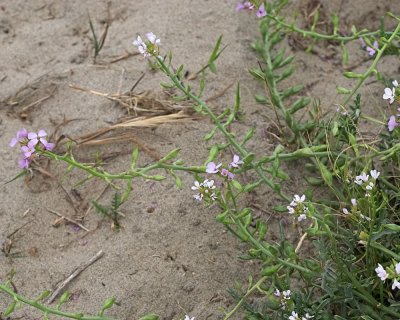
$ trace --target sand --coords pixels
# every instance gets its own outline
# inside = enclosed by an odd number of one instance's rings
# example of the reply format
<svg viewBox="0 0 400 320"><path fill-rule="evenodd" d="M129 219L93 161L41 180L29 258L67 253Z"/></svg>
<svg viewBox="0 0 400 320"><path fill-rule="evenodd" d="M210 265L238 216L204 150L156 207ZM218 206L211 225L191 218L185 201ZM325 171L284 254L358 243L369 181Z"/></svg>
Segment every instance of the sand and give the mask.
<svg viewBox="0 0 400 320"><path fill-rule="evenodd" d="M223 34L223 44L228 46L217 63L218 75L208 74L205 98L225 93L209 103L215 111L233 105L236 82L241 80L244 118L233 126L237 132L245 132L250 126L255 128L255 137L248 145L257 154L270 154L278 142L265 133L274 120L273 111L254 103L253 94L263 93L263 87L248 75L247 68L257 66L257 60L249 46L258 36L258 22L251 14L234 12L235 1L126 1L111 1L109 8L106 1L28 1L17 0L0 2L0 106L0 241L12 240L9 253L0 252L0 279L5 279L10 270L15 270L14 283L20 294L33 298L45 290L52 290L77 267L102 250L104 256L89 267L66 288L73 296L64 309L96 313L105 299L114 296L118 304L107 313L119 319L135 319L147 313L157 313L164 319L178 319L188 314L199 319L222 319L224 310L232 309L234 302L226 291L237 282L245 287L249 275L257 276L259 264L238 259L247 249L215 220L218 208L206 208L194 201L191 186L195 178L187 173L179 173L183 183L182 189L175 188L172 177L160 183L138 179L134 181L130 199L121 206L120 231L112 230L110 221L89 209L92 199L108 206L115 192L102 181L93 179L81 185L87 175L77 170L69 171L64 163L41 163L46 171L34 171L32 178L22 178L8 184L3 184L19 173L16 150L10 150L8 143L21 127L33 130L45 129L54 139L63 135L74 139L108 126L126 116L127 109L101 96L72 88L78 86L104 93L121 93L129 91L135 82L146 73L133 92L161 94L160 81L168 80L161 72L151 72L145 59L135 53L132 42L136 35L152 31L162 40L162 50L172 50L175 65L183 64L189 73L200 69L206 62L219 35ZM204 135L212 129L211 121L200 117L183 123L167 123L151 128L134 128L126 131L135 142L130 141L94 146L84 146L74 149L75 158L83 162L94 162L97 153L106 158L104 168L110 172L121 172L129 168L130 154L135 145L140 146L140 165L146 165L175 148L181 148L180 157L189 165L201 165L207 157L211 143L202 141ZM288 43L288 50L296 54L296 73L290 84L303 83L306 87L305 94L319 98L325 110L334 112L340 99L334 86L349 83L341 78L340 49L333 44L321 44L315 54L308 54ZM373 29L379 27L379 17L387 11L399 12L396 1L356 1L347 4L343 1L322 1L324 12L338 11L344 31L353 24ZM265 209L255 211L273 223L285 218L272 213L272 206L282 202L266 189L243 202L253 202ZM103 48L95 62L88 15L99 35L104 28L110 11L111 23ZM369 62L358 44L351 44L349 64L357 71L365 70ZM381 88L372 82L365 91L371 113L380 103ZM301 13L317 1L294 1L287 14ZM54 211L75 221L83 217L82 223L92 232L87 232L63 220L55 225L58 218ZM397 70L396 60L389 57L379 67L390 75ZM292 166L293 180L287 188L294 193L302 177L295 176L296 168ZM34 312L29 308L21 312L26 319L33 319ZM64 139L56 150L65 151ZM0 294L0 307L8 300ZM291 237L296 238L298 232L294 228ZM218 135L215 141L224 141Z"/></svg>

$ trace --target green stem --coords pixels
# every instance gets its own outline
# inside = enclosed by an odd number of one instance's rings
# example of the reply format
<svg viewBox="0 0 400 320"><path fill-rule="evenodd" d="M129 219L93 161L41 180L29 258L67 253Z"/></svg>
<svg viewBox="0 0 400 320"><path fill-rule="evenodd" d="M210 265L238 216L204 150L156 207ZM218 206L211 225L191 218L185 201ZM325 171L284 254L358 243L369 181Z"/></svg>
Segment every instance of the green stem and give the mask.
<svg viewBox="0 0 400 320"><path fill-rule="evenodd" d="M185 95L200 106L207 114L214 124L225 137L230 144L237 150L241 157L245 159L250 153L236 141L231 133L221 123L218 118L211 110L205 102L188 90L171 70L165 65L163 60L158 57L155 57L164 73L169 77L178 89L182 91ZM271 180L267 178L261 168L255 167L254 169L263 181L280 196L287 201L291 201L290 197L284 194L276 188L275 184Z"/></svg>
<svg viewBox="0 0 400 320"><path fill-rule="evenodd" d="M371 32L367 31L363 32L358 32L350 36L341 36L337 34L325 35L327 34L321 34L314 31L311 31L299 28L292 24L285 23L280 19L273 15L268 14L267 17L275 21L277 24L294 32L299 33L304 37L308 37L315 38L323 40L330 40L342 42L346 42L359 39L360 37L380 35L381 31L380 30ZM391 33L385 33L388 34L395 34L395 32Z"/></svg>
<svg viewBox="0 0 400 320"><path fill-rule="evenodd" d="M351 99L367 78L368 78L370 74L376 70L375 68L378 62L380 61L381 57L389 44L392 42L399 32L400 30L400 22L391 36L383 46L382 48L377 50L377 54L373 62L369 68L359 79L355 87L345 100L343 104L344 107Z"/></svg>
<svg viewBox="0 0 400 320"><path fill-rule="evenodd" d="M224 320L226 320L230 318L231 316L235 314L240 307L250 294L252 294L253 291L259 288L259 286L269 277L263 277L253 286L252 286L240 300L236 305L224 318Z"/></svg>
<svg viewBox="0 0 400 320"><path fill-rule="evenodd" d="M52 314L68 318L82 320L115 320L115 318L112 318L100 316L85 316L81 314L65 312L56 309L50 308L34 300L30 300L16 293L9 288L5 284L0 284L0 290L6 293L14 299L14 301L22 302L35 308L42 311L44 313L48 314Z"/></svg>

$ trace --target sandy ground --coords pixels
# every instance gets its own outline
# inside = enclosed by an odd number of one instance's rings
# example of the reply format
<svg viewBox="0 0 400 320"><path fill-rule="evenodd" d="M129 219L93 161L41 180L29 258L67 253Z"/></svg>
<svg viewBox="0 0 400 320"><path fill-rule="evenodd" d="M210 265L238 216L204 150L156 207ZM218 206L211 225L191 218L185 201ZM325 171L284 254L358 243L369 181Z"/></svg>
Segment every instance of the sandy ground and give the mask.
<svg viewBox="0 0 400 320"><path fill-rule="evenodd" d="M183 183L182 191L176 188L172 179L157 183L136 179L130 200L122 206L121 230L117 232L110 229L110 223L87 209L94 198L107 205L114 194L103 182L91 180L82 186L76 184L86 177L81 171L67 172L67 165L51 163L44 174L36 171L31 181L20 179L6 185L2 184L20 172L16 165L17 153L9 150L8 143L18 129L25 127L29 130L45 129L49 132L76 138L109 125L126 115L126 110L100 96L70 88L71 84L106 93L127 92L145 71L144 78L135 89L137 93L147 90L161 92L159 83L166 80L162 74L151 72L145 60L136 54L131 43L137 34L151 31L161 38L163 51L173 50L175 64L184 63L188 71L197 71L206 61L219 34L224 34L223 43L228 46L218 64L218 76L210 75L205 97L212 97L240 79L245 118L234 127L241 133L251 126L256 128L255 138L249 145L257 154L271 152L277 143L265 133L274 117L271 111L255 104L252 95L264 89L249 76L246 69L258 65L249 45L258 35L257 21L251 15L235 13L235 1L160 1L111 1L110 10L112 23L102 51L94 65L88 13L100 35L107 20L107 1L0 1L0 40L2 47L0 54L0 182L0 241L4 241L13 232L11 249L7 256L0 252L0 280L11 270L16 270L14 282L20 293L33 298L46 289L52 289L78 266L88 260L101 249L105 255L86 270L67 287L74 297L65 308L95 313L106 298L114 295L119 303L108 314L121 319L133 319L150 312L158 313L165 319L177 319L188 313L198 319L220 319L223 309L231 309L233 302L225 290L236 282L245 283L248 276L256 273L260 266L237 259L247 249L215 222L216 208L207 209L194 203L190 187L194 179L189 174L180 173ZM207 118L178 124L164 124L154 128L141 128L128 131L141 147L140 165L150 163L155 155L162 155L177 147L182 149L181 156L188 165L200 165L207 156L209 144L201 139L212 127ZM340 50L331 44L321 46L315 54L307 54L289 43L288 48L297 54L296 64L298 73L289 81L306 85L306 94L320 98L324 108L335 110L334 104L340 102L334 89L336 85L345 85L341 77ZM356 23L359 27L376 28L379 24L379 16L390 10L400 12L397 1L357 1L348 4L344 1L323 1L324 12L338 11L345 29ZM74 150L77 160L92 162L98 152L108 159L105 168L112 172L120 172L129 167L129 154L134 146L131 141L100 146L83 146ZM365 53L355 44L350 46L350 63L356 71L364 70L368 64ZM93 232L87 233L64 223L54 226L57 216L48 209L74 219L84 216L83 224ZM261 191L252 200L268 211L278 199L267 191ZM373 84L365 91L371 112L380 104L380 87ZM233 104L234 90L233 86L220 98L209 103L217 110ZM302 12L317 1L296 1L288 13ZM388 58L381 67L394 76L393 64L397 60ZM294 176L289 189L294 192L299 178ZM30 319L32 312L27 310L24 318ZM126 58L109 63L126 54ZM0 295L0 307L5 305Z"/></svg>

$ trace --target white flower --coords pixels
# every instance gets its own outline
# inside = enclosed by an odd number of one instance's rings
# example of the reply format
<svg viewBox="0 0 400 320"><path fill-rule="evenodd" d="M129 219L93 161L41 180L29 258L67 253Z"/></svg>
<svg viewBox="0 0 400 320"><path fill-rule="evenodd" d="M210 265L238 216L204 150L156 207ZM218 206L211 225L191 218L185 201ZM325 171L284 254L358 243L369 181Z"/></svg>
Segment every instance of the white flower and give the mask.
<svg viewBox="0 0 400 320"><path fill-rule="evenodd" d="M290 299L291 291L290 290L287 290L282 292L283 294L283 298L286 299Z"/></svg>
<svg viewBox="0 0 400 320"><path fill-rule="evenodd" d="M347 208L343 208L343 213L347 215L350 214L350 213Z"/></svg>
<svg viewBox="0 0 400 320"><path fill-rule="evenodd" d="M193 197L196 199L194 200L201 201L202 201L203 195L204 194L198 193L200 194L195 194Z"/></svg>
<svg viewBox="0 0 400 320"><path fill-rule="evenodd" d="M378 266L375 270L377 274L377 275L383 282L388 278L388 274L384 268L383 268L381 264L378 264Z"/></svg>
<svg viewBox="0 0 400 320"><path fill-rule="evenodd" d="M195 181L194 184L195 185L190 188L193 190L199 190L202 186L204 184L200 184L198 181Z"/></svg>
<svg viewBox="0 0 400 320"><path fill-rule="evenodd" d="M206 179L205 181L204 179L203 185L208 188L210 189L214 189L217 187L215 186L214 185L214 180L210 180Z"/></svg>
<svg viewBox="0 0 400 320"><path fill-rule="evenodd" d="M289 320L299 320L298 314L294 311L293 310L291 316L289 316Z"/></svg>
<svg viewBox="0 0 400 320"><path fill-rule="evenodd" d="M365 220L370 221L371 221L371 218L368 217L360 213L360 217ZM366 194L366 196L369 196L369 194Z"/></svg>
<svg viewBox="0 0 400 320"><path fill-rule="evenodd" d="M302 320L306 320L311 319L315 316L312 316L307 313L306 313L304 317L302 317Z"/></svg>
<svg viewBox="0 0 400 320"><path fill-rule="evenodd" d="M301 203L305 201L305 195L300 196L296 194L295 196L294 194L294 199L293 199L297 204Z"/></svg>
<svg viewBox="0 0 400 320"><path fill-rule="evenodd" d="M155 45L159 45L161 43L159 38L158 40L157 37L153 34L155 33L150 32L145 34L147 35L146 36L149 41L153 44Z"/></svg>
<svg viewBox="0 0 400 320"><path fill-rule="evenodd" d="M287 206L287 207L289 214L294 214L295 213L295 209L291 206Z"/></svg>
<svg viewBox="0 0 400 320"><path fill-rule="evenodd" d="M210 197L212 201L215 201L217 198L216 194L213 192Z"/></svg>
<svg viewBox="0 0 400 320"><path fill-rule="evenodd" d="M400 275L400 262L396 264L395 269L395 270L398 275Z"/></svg>
<svg viewBox="0 0 400 320"><path fill-rule="evenodd" d="M367 182L369 178L369 174L368 176L365 172L362 172L361 175L357 176L356 177L354 182L359 185L361 185L364 183L362 182Z"/></svg>
<svg viewBox="0 0 400 320"><path fill-rule="evenodd" d="M369 184L364 188L367 190L372 190L374 186L374 183L373 182L369 182Z"/></svg>
<svg viewBox="0 0 400 320"><path fill-rule="evenodd" d="M138 51L144 56L146 57L150 57L151 56L147 51L147 45L145 44L140 36L137 36L136 40L133 41L133 45L137 46L138 47Z"/></svg>
<svg viewBox="0 0 400 320"><path fill-rule="evenodd" d="M395 88L392 88L392 90L389 88L385 88L384 91L383 99L388 100L391 105L394 101L395 97Z"/></svg>
<svg viewBox="0 0 400 320"><path fill-rule="evenodd" d="M357 203L356 199L353 198L352 200L351 198L351 202L354 207L355 205L356 207Z"/></svg>
<svg viewBox="0 0 400 320"><path fill-rule="evenodd" d="M193 318L189 317L191 316L185 315L185 319L183 320L195 320L195 317L191 317Z"/></svg>
<svg viewBox="0 0 400 320"><path fill-rule="evenodd" d="M274 295L278 297L282 296L281 295L281 293L279 289L275 289Z"/></svg>
<svg viewBox="0 0 400 320"><path fill-rule="evenodd" d="M394 87L398 87L398 83L397 80L393 80L395 81L392 81L392 83Z"/></svg>
<svg viewBox="0 0 400 320"><path fill-rule="evenodd" d="M308 217L304 214L300 214L298 217L298 222L302 222L301 221L306 219Z"/></svg>
<svg viewBox="0 0 400 320"><path fill-rule="evenodd" d="M392 285L392 290L396 289L394 288L400 289L400 282L398 282L395 278Z"/></svg>
<svg viewBox="0 0 400 320"><path fill-rule="evenodd" d="M375 180L379 177L380 173L379 171L375 170L371 170L370 173L373 179L375 179Z"/></svg>

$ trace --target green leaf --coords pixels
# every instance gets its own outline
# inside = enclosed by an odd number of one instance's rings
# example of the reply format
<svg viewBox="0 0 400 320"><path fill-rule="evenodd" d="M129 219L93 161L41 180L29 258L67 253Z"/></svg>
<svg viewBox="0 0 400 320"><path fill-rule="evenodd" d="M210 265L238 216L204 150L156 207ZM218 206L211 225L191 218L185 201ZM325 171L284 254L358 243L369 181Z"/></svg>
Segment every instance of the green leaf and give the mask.
<svg viewBox="0 0 400 320"><path fill-rule="evenodd" d="M171 151L165 156L161 159L158 161L161 163L171 160L177 157L181 149L179 148L177 148Z"/></svg>
<svg viewBox="0 0 400 320"><path fill-rule="evenodd" d="M282 267L281 264L277 264L277 265L270 266L265 268L261 271L261 275L264 276L271 276L278 272L281 267Z"/></svg>
<svg viewBox="0 0 400 320"><path fill-rule="evenodd" d="M338 93L341 94L347 94L351 93L351 89L350 91L349 89L339 86L336 88Z"/></svg>
<svg viewBox="0 0 400 320"><path fill-rule="evenodd" d="M239 191L242 191L243 189L242 185L236 180L233 180L229 183L231 183L233 187Z"/></svg>
<svg viewBox="0 0 400 320"><path fill-rule="evenodd" d="M28 170L24 170L20 172L20 173L10 180L4 183L4 185L5 185L23 176L28 174Z"/></svg>
<svg viewBox="0 0 400 320"><path fill-rule="evenodd" d="M8 316L13 312L14 312L15 308L17 305L17 301L13 301L6 309L3 314L3 316L7 317Z"/></svg>
<svg viewBox="0 0 400 320"><path fill-rule="evenodd" d="M237 114L239 112L241 100L240 83L240 81L238 81L237 86L235 100L234 110L234 114Z"/></svg>

